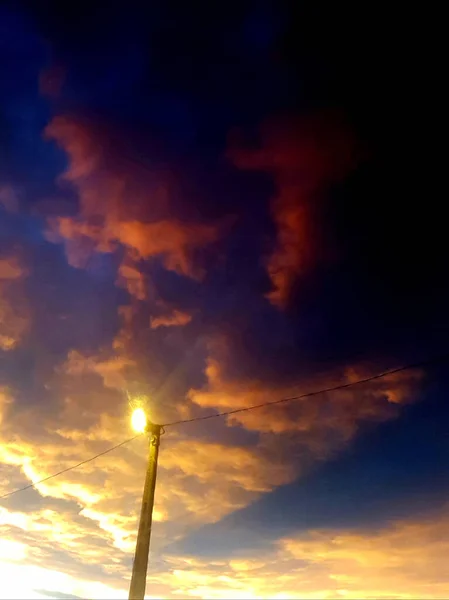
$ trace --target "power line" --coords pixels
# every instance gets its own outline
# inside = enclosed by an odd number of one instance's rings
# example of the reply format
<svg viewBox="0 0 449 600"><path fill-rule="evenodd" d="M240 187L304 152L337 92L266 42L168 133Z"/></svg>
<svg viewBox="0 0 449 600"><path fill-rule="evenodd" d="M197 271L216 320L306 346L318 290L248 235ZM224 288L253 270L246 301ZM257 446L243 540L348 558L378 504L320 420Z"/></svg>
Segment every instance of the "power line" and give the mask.
<svg viewBox="0 0 449 600"><path fill-rule="evenodd" d="M352 387L384 378L391 375L428 366L442 362L449 359L449 354L445 354L434 358L406 365L355 381L305 393L295 396L288 397L251 406L189 419L174 421L163 425L160 427L167 427L217 418L279 404L284 403ZM84 465L114 450L127 444L141 436L142 433L121 442L114 446L87 459L30 484L7 493L0 497L1 500L20 492L33 488L37 485Z"/></svg>
<svg viewBox="0 0 449 600"><path fill-rule="evenodd" d="M20 488L7 493L0 497L0 501L17 493L33 488L37 485L44 482L75 469L88 463L112 451L129 443L142 435L141 432L135 436L119 443L112 447L76 464L61 470L53 474Z"/></svg>
<svg viewBox="0 0 449 600"><path fill-rule="evenodd" d="M207 420L214 418L226 416L284 403L335 391L348 388L366 383L386 377L398 373L435 364L449 359L449 353L438 357L415 363L406 365L355 381L305 393L299 395L266 402L259 404L204 416L196 417L189 419L176 421L164 424L164 427L168 427L188 423Z"/></svg>

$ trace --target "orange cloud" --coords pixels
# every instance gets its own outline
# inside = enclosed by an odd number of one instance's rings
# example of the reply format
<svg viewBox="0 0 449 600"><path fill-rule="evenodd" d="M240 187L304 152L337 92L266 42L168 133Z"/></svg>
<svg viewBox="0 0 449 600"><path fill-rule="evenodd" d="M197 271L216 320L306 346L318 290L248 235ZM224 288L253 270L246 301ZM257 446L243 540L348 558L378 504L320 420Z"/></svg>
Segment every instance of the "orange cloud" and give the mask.
<svg viewBox="0 0 449 600"><path fill-rule="evenodd" d="M20 289L20 283L27 274L15 256L11 256L4 258L0 258L0 350L6 351L14 349L21 341L29 326L29 320L25 304L25 300Z"/></svg>
<svg viewBox="0 0 449 600"><path fill-rule="evenodd" d="M63 178L73 181L92 174L100 165L103 157L101 141L96 138L81 121L67 117L55 117L47 127L45 131L45 136L49 139L54 139L67 153L70 160L70 164L68 169L64 174ZM80 199L86 201L86 196Z"/></svg>
<svg viewBox="0 0 449 600"><path fill-rule="evenodd" d="M219 479L225 481L227 486L234 485L250 492L265 492L290 481L295 474L291 466L263 460L255 448L249 448L234 446L228 446L218 443L199 441L193 444L190 440L183 440L173 444L165 450L163 458L161 453L162 467L169 469L180 469L187 475L197 478L202 482L211 484L211 480L215 480L215 486L220 486ZM197 469L200 464L202 469Z"/></svg>
<svg viewBox="0 0 449 600"><path fill-rule="evenodd" d="M9 405L12 403L12 399L7 389L0 387L0 426L3 421L4 417L6 416Z"/></svg>
<svg viewBox="0 0 449 600"><path fill-rule="evenodd" d="M126 393L128 370L133 368L133 363L121 357L110 358L87 357L73 350L48 385L54 389L58 386L61 391L60 401L49 414L35 409L14 413L9 412L10 396L5 396L2 430L0 437L0 462L20 471L28 480L35 481L92 455L131 434L129 421L130 409ZM164 544L165 532L173 529L185 533L196 524L214 521L234 510L245 506L259 495L292 479L295 470L275 458L271 459L263 454L258 447L233 446L221 443L216 439L185 439L174 433L163 438L164 451L161 455L156 511L164 525L155 536ZM104 461L98 461L37 486L38 492L45 497L76 501L83 509L83 515L99 524L120 546L133 545L147 451L146 442L142 439ZM5 492L12 485L5 480Z"/></svg>
<svg viewBox="0 0 449 600"><path fill-rule="evenodd" d="M148 586L149 597L236 598L297 598L300 591L301 598L440 598L448 591L445 573L447 514L434 515L420 521L399 522L374 532L350 531L303 532L278 541L274 549L215 560L169 555L168 543L252 503L259 496L294 479L304 464L288 448L287 435L273 437L273 430L281 432L299 431L304 444L314 456L322 458L333 447L329 440L335 431L347 440L354 434L356 423L365 418L387 418L389 408L406 401L418 380L395 375L389 383L380 381L367 392L312 399L298 405L298 413L276 412L259 416L259 422L237 422L260 434L253 443L223 443L218 434L220 423L213 420L200 436L186 429L172 429L162 438ZM30 581L58 581L54 589L83 597L126 597L146 463L147 443L143 438L100 459L35 487L48 506L29 512L13 508L13 503L0 507L0 535L5 553L11 551L0 564L0 572L26 573ZM0 437L0 461L6 476L0 479L1 493L9 491L16 481L39 479L89 457L128 436L127 402L117 405L113 390L126 382L129 365L121 359L90 357L72 351L50 385L60 384L60 401L48 414L39 407L17 412L8 409L14 403L9 391L0 405L5 408ZM267 399L280 390L266 390L257 382L243 389L241 383L226 383L219 363L210 361L207 373L209 384L215 386L213 398L204 389L201 406L236 407ZM365 374L360 367L346 371L347 381ZM96 403L98 388L103 390L105 403ZM103 588L94 580L90 567L94 566ZM33 589L48 589L48 585L34 585ZM241 414L246 418L259 412Z"/></svg>
<svg viewBox="0 0 449 600"><path fill-rule="evenodd" d="M280 433L290 430L302 431L310 428L314 422L326 423L326 419L331 419L330 425L335 416L337 427L353 419L388 416L394 409L394 405L409 401L414 396L416 384L422 377L422 373L415 371L394 374L367 384L341 390L267 408L235 415L231 418L241 423L250 429ZM295 396L322 388L362 379L370 375L370 371L364 366L347 368L343 377L331 374L311 379L298 385L270 387L261 381L229 380L225 378L220 361L209 357L205 371L207 383L204 388L190 390L189 397L194 403L202 407L230 410L244 408L285 397Z"/></svg>
<svg viewBox="0 0 449 600"><path fill-rule="evenodd" d="M0 281L7 281L16 280L21 278L25 275L25 271L23 269L20 265L17 257L9 257L7 258L0 258Z"/></svg>
<svg viewBox="0 0 449 600"><path fill-rule="evenodd" d="M122 390L126 388L126 371L135 365L134 361L128 358L121 356L113 356L103 360L96 357L86 357L76 351L73 350L69 352L67 360L62 367L62 371L70 375L79 375L85 373L94 373L100 376L103 380L105 387Z"/></svg>
<svg viewBox="0 0 449 600"><path fill-rule="evenodd" d="M312 567L321 566L323 578L327 585L330 593L337 594L340 590L340 597L355 598L443 598L449 593L449 585L445 572L445 557L448 551L449 515L446 507L442 512L428 515L416 521L411 519L395 522L383 528L371 532L353 531L328 531L310 532L305 536L281 541L283 548L296 559L307 561Z"/></svg>
<svg viewBox="0 0 449 600"><path fill-rule="evenodd" d="M435 599L448 597L449 591L445 558L449 549L447 538L449 516L446 508L440 513L429 515L419 520L397 521L375 531L328 531L306 532L294 538L279 540L277 548L269 553L263 549L253 555L242 556L237 559L203 560L192 557L169 557L168 562L171 569L157 575L159 580L165 577L182 597L225 599L229 598L294 599L318 600L325 599L411 599L416 598Z"/></svg>
<svg viewBox="0 0 449 600"><path fill-rule="evenodd" d="M49 502L59 500L59 509L45 508L29 513L0 507L0 530L3 538L28 547L25 564L51 569L56 560L47 553L54 550L58 556L70 556L70 566L64 569L65 574L82 579L83 564L115 566L115 570L101 576L104 584L116 586L118 590L126 589L129 576L129 563L134 548L138 514L146 462L147 442L143 439L121 449L104 460L99 460L36 486L37 492ZM246 506L260 494L292 479L293 469L262 455L256 448L229 446L216 441L180 439L176 434L164 436L159 470L152 549L155 554L174 539L178 539L196 527L215 521L235 510ZM35 481L92 455L122 438L126 429L125 416L108 416L107 412L97 412L97 422L86 428L83 406L76 405L77 410L66 412L70 406L63 402L49 417L35 409L29 414L11 415L4 424L0 437L0 461L11 473L20 472L30 481ZM1 492L9 491L16 475L8 481L0 482Z"/></svg>
<svg viewBox="0 0 449 600"><path fill-rule="evenodd" d="M183 326L189 323L192 319L192 315L186 312L174 309L171 314L158 316L159 317L151 317L150 322L150 326L152 329L156 329L160 327L164 327Z"/></svg>
<svg viewBox="0 0 449 600"><path fill-rule="evenodd" d="M147 287L148 285L143 274L136 266L132 260L127 259L126 261L122 261L118 269L118 274L116 282L117 285L126 289L130 295L138 300L145 300L147 297Z"/></svg>
<svg viewBox="0 0 449 600"><path fill-rule="evenodd" d="M189 598L223 600L228 599L294 600L349 599L422 599L435 600L448 597L449 592L446 557L449 550L448 535L449 517L446 507L440 512L420 518L394 522L376 530L330 530L303 532L299 535L278 540L277 546L239 554L238 558L223 556L218 559L169 554L166 549L162 556L152 548L147 590L150 598ZM26 573L30 581L58 582L53 588L83 597L125 598L130 567L116 562L118 554L109 547L101 546L102 531L93 532L85 526L89 521L79 519L79 528L70 537L64 523L69 515L51 511L40 511L24 520L23 513L6 512L2 547L7 566L1 574L9 581L8 572L16 576ZM102 587L76 571L78 557L82 552L92 564L100 566L102 561L112 567L109 573L102 574ZM47 554L48 546L62 544L61 553L72 545L72 552L65 576L57 572L55 562ZM40 543L34 547L28 543L34 537ZM34 588L49 589L48 583ZM36 548L43 548L42 557L36 552ZM18 540L10 539L15 532ZM45 558L49 562L42 568Z"/></svg>
<svg viewBox="0 0 449 600"><path fill-rule="evenodd" d="M49 219L48 240L64 243L68 260L71 265L80 268L85 267L93 252L113 252L120 246L126 249L125 261L119 269L118 284L126 289L139 300L145 299L145 284L140 273L140 261L156 257L161 259L166 269L191 277L200 278L204 273L195 260L196 251L218 239L220 232L217 226L203 223L183 221L174 217L166 189L156 188L149 173L119 158L116 144L101 128L67 117L56 117L45 131L47 139L53 139L68 153L70 164L62 179L76 186L79 196L80 211L77 217L58 216Z"/></svg>
<svg viewBox="0 0 449 600"><path fill-rule="evenodd" d="M278 229L277 246L267 263L267 270L274 289L266 295L271 303L280 307L284 307L288 301L297 275L307 269L314 263L318 251L317 241L312 232L313 222L310 208L298 202L297 189L284 189L273 204L273 216Z"/></svg>
<svg viewBox="0 0 449 600"><path fill-rule="evenodd" d="M250 431L262 433L260 445L275 454L280 452L288 462L287 455L295 462L298 475L315 461L327 458L339 451L354 437L364 423L383 421L396 417L402 404L412 401L416 395L417 385L421 382L423 374L417 370L392 375L369 383L280 404L237 413L226 418L229 426L239 425ZM300 385L267 385L265 381L227 378L224 374L224 364L215 358L209 358L205 372L207 383L203 388L190 390L188 397L195 404L203 408L225 411L246 408L283 398L287 398L324 388L368 377L373 369L363 365L346 369L343 374L329 373L303 380ZM288 435L280 442L279 434L289 434L296 432L300 435L300 449L294 440L289 451L285 452L290 443Z"/></svg>
<svg viewBox="0 0 449 600"><path fill-rule="evenodd" d="M283 307L287 304L297 277L316 263L323 251L316 212L318 200L327 187L345 175L353 162L353 149L347 133L340 122L333 117L320 115L299 120L274 120L261 128L261 147L257 149L248 149L239 144L232 145L229 152L230 158L238 168L267 171L273 175L278 190L271 204L272 215L277 228L277 243L267 262L267 270L274 288L267 296L272 304Z"/></svg>

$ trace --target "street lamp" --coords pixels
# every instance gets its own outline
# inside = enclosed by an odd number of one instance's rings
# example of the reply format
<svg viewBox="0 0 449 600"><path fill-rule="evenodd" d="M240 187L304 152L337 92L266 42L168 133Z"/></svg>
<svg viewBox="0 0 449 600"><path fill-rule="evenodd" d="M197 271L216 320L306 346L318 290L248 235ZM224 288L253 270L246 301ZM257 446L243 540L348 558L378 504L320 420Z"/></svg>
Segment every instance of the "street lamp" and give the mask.
<svg viewBox="0 0 449 600"><path fill-rule="evenodd" d="M132 414L131 419L132 428L138 433L143 433L147 427L148 423L147 417L144 409L139 407L134 410Z"/></svg>
<svg viewBox="0 0 449 600"><path fill-rule="evenodd" d="M139 407L134 410L131 419L131 423L134 430L139 433L147 433L149 441L149 454L143 494L140 518L132 575L129 592L129 600L144 600L151 533L152 519L156 481L158 457L161 431L161 426L151 423L148 419L144 409Z"/></svg>

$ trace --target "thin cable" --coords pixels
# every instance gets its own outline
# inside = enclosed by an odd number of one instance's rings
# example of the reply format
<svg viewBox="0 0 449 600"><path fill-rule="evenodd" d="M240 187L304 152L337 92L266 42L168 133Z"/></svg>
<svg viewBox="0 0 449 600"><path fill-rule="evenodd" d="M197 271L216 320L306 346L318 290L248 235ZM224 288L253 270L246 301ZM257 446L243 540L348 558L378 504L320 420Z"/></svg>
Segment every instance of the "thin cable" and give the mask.
<svg viewBox="0 0 449 600"><path fill-rule="evenodd" d="M90 462L114 450L127 444L136 439L142 435L142 433L140 433L135 436L124 441L110 448L91 457L76 464L66 468L46 477L32 483L21 488L16 489L1 496L0 495L0 500L2 500L17 493L33 488L37 485L44 482L77 468Z"/></svg>
<svg viewBox="0 0 449 600"><path fill-rule="evenodd" d="M206 420L235 414L288 402L298 400L348 388L373 381L398 373L435 364L449 359L449 353L438 357L415 363L406 365L393 369L355 381L305 393L299 395L266 402L259 404L204 416L196 417L189 419L176 421L164 424L164 427L168 427L188 423Z"/></svg>

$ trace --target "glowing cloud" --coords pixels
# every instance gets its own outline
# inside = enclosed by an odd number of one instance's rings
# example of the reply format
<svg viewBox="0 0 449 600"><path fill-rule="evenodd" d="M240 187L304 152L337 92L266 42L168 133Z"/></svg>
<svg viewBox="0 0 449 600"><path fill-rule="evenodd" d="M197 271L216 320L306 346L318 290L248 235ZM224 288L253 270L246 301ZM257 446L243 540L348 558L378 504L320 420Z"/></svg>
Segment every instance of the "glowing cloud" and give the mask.
<svg viewBox="0 0 449 600"><path fill-rule="evenodd" d="M46 138L55 140L69 156L70 166L61 179L74 185L79 193L79 214L75 217L50 217L49 222L48 240L64 243L69 264L81 268L86 267L93 252L113 253L120 245L126 249L125 261L119 268L118 284L140 300L146 298L144 278L139 267L139 261L159 257L166 269L189 277L200 278L203 274L202 268L195 263L195 252L217 240L220 234L218 227L210 224L183 221L173 216L173 209L169 204L166 193L148 191L150 177L148 173L117 154L117 147L99 126L66 117L56 117L46 129Z"/></svg>
<svg viewBox="0 0 449 600"><path fill-rule="evenodd" d="M150 325L152 329L156 329L160 327L165 327L182 326L188 324L192 319L192 315L182 311L174 310L172 314L167 315L163 315L156 317L152 317L150 320Z"/></svg>
<svg viewBox="0 0 449 600"><path fill-rule="evenodd" d="M253 150L245 148L241 143L231 143L228 154L232 162L240 169L261 170L272 174L278 190L271 203L272 216L277 228L277 244L265 263L274 288L268 295L269 302L281 308L287 305L297 277L307 271L321 259L324 250L317 218L318 202L326 189L345 174L351 167L354 161L352 143L341 122L332 116L320 115L291 120L285 119L274 120L261 127L261 148Z"/></svg>

